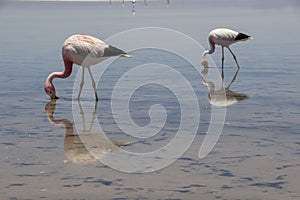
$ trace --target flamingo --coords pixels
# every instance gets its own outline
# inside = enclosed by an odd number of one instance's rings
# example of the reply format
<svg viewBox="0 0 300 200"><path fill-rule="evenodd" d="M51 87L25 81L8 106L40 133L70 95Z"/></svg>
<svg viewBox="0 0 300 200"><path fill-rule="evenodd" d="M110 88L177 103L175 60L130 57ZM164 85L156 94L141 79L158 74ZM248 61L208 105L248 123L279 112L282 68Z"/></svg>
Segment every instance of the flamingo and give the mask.
<svg viewBox="0 0 300 200"><path fill-rule="evenodd" d="M222 48L222 68L223 70L224 60L224 47L228 48L234 59L238 68L240 68L235 55L229 46L234 43L241 41L245 41L251 38L249 35L232 30L225 28L219 28L212 30L209 34L208 38L210 47L210 50L207 50L203 52L202 57L202 62L204 61L205 64L205 57L207 54L211 54L214 53L215 49L215 45L220 45Z"/></svg>
<svg viewBox="0 0 300 200"><path fill-rule="evenodd" d="M110 57L115 56L120 56L129 58L133 57L122 50L115 47L108 45L99 39L95 37L87 35L80 34L76 34L71 36L65 40L62 46L62 55L64 63L65 70L62 72L54 72L49 75L46 80L44 85L44 89L47 95L49 95L51 99L59 99L56 95L55 88L52 82L54 78L66 78L70 76L72 72L73 63L82 66L82 78L78 95L79 100L84 83L84 74L85 68L87 68L91 79L96 101L98 101L98 98L96 90L96 86L90 67L92 65L94 65Z"/></svg>

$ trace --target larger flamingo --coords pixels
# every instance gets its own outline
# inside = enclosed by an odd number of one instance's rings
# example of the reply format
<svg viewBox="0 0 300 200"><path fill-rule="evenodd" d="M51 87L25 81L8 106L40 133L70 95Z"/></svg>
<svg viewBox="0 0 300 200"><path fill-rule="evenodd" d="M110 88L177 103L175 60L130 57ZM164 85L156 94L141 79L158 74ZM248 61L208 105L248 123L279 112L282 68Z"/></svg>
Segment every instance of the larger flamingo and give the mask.
<svg viewBox="0 0 300 200"><path fill-rule="evenodd" d="M74 63L82 67L82 79L79 90L78 99L80 98L81 93L84 83L84 74L85 68L87 68L91 79L96 101L98 101L98 96L96 90L96 85L92 74L90 68L90 66L98 63L110 57L115 56L132 57L124 51L110 45L108 45L99 39L92 36L86 35L77 34L71 36L64 41L62 48L62 55L64 63L65 69L63 72L54 72L50 74L47 78L45 82L44 87L45 92L49 95L51 99L57 99L55 88L52 82L54 78L66 78L70 76L72 72L72 67Z"/></svg>
<svg viewBox="0 0 300 200"><path fill-rule="evenodd" d="M209 34L208 38L210 46L210 50L207 50L203 52L202 57L202 62L205 61L205 57L207 54L211 54L214 53L215 49L215 45L220 45L222 48L222 69L224 65L224 47L228 48L234 59L238 68L240 68L235 55L229 46L234 43L247 40L251 38L249 35L232 30L225 28L218 28L213 30L209 33Z"/></svg>

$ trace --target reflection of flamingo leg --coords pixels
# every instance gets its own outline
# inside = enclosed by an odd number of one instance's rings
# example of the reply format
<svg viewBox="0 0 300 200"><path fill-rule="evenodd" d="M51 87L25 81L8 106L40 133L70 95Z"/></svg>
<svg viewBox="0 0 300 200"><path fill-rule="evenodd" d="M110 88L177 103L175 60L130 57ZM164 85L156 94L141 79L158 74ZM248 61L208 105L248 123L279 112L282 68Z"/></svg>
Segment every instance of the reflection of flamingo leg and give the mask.
<svg viewBox="0 0 300 200"><path fill-rule="evenodd" d="M92 120L90 124L89 130L91 131L92 127L93 126L96 114L98 103L98 101L95 101L95 104L92 116Z"/></svg>
<svg viewBox="0 0 300 200"><path fill-rule="evenodd" d="M95 101L95 104L92 116L92 122L91 120L89 128L87 131L86 126L85 117L84 112L82 106L80 102L80 100L78 100L78 104L80 109L80 112L82 120L84 132L88 131L91 132L92 128L92 127L94 123L95 118L98 104L98 101Z"/></svg>
<svg viewBox="0 0 300 200"><path fill-rule="evenodd" d="M226 88L227 89L229 89L232 84L236 79L237 76L240 69L241 68L237 68L237 70L234 76L229 84Z"/></svg>
<svg viewBox="0 0 300 200"><path fill-rule="evenodd" d="M224 83L224 74L223 61L222 63L222 75L221 73L222 79L222 83Z"/></svg>
<svg viewBox="0 0 300 200"><path fill-rule="evenodd" d="M78 100L79 107L80 109L80 113L82 120L83 126L83 130L86 131L85 120L84 112L79 99Z"/></svg>

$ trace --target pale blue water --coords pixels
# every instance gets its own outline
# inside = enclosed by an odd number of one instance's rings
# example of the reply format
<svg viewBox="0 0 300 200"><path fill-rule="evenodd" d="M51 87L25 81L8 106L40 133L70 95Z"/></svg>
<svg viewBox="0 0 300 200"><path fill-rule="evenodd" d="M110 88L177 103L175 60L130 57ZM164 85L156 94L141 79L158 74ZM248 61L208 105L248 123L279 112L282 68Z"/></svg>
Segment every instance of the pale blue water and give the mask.
<svg viewBox="0 0 300 200"><path fill-rule="evenodd" d="M144 8L143 3L138 1L135 15L131 15L131 2L123 8L120 3L116 3L110 8L107 3L0 3L0 14L0 97L0 127L1 133L0 152L0 195L1 199L191 199L299 199L300 146L299 123L300 111L299 96L300 51L299 4L285 1L243 2L236 5L234 0L219 6L215 0L208 4L197 1L171 1L171 5L167 8L164 2L149 2L148 7ZM134 139L122 133L115 123L110 108L112 89L120 76L134 66L154 62L170 66L177 70L189 80L198 97L201 114L200 123L196 138L186 153L173 164L163 169L147 174L129 174L114 170L92 159L81 148L77 137L67 137L68 134L77 133L77 129L72 130L69 124L74 124L72 109L73 84L79 67L75 66L72 75L67 79L54 81L60 99L56 102L54 115L49 115L50 123L46 114L54 110L53 104L48 104L49 100L43 90L43 83L50 72L62 70L61 45L65 38L74 33L84 33L94 35L104 40L115 34L134 28L151 27L170 28L188 35L207 49L207 35L212 28L224 26L240 30L253 36L252 40L231 47L238 57L241 68L235 81L230 88L232 91L246 94L249 98L227 107L225 124L221 136L212 152L204 159L198 159L198 152L209 124L211 108L207 98L208 90L202 83L201 77L193 67L185 60L168 52L146 49L133 52L134 59L118 59L105 73L98 86L99 101L97 107L97 118L109 138L115 141L133 141L134 143L123 148L133 151L148 152L166 144L173 139L179 126L180 118L180 109L178 101L172 92L158 85L147 85L134 92L130 105L132 118L140 127L149 124L148 111L151 105L160 104L167 110L168 117L162 132L147 140ZM229 83L237 70L228 51L225 58L225 84ZM212 57L220 69L220 47ZM199 70L203 70L200 62L201 52L190 51L190 55L199 55ZM82 106L93 101L93 97L82 99ZM86 122L91 122L92 112L85 112ZM84 90L93 89L87 79ZM189 50L183 42L177 41L178 45ZM85 159L93 163L87 164L79 164ZM80 159L80 154L87 157Z"/></svg>

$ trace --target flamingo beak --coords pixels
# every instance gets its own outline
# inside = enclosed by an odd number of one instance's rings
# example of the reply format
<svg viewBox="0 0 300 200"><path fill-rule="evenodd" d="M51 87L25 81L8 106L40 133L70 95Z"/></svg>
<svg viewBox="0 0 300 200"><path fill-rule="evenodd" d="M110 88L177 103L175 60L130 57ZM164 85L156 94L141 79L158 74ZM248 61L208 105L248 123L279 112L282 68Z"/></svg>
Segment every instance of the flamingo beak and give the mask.
<svg viewBox="0 0 300 200"><path fill-rule="evenodd" d="M129 54L122 54L121 57L132 58L133 56Z"/></svg>
<svg viewBox="0 0 300 200"><path fill-rule="evenodd" d="M55 100L59 99L59 96L58 98L55 94L54 96L51 96L51 100Z"/></svg>

